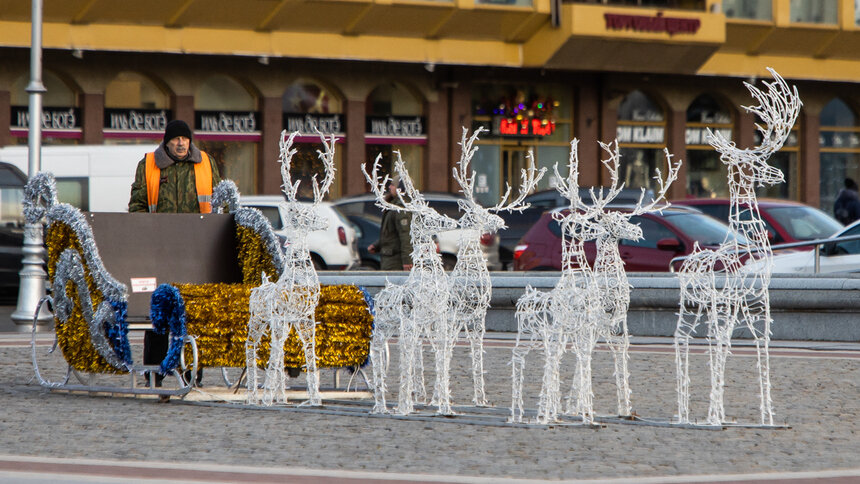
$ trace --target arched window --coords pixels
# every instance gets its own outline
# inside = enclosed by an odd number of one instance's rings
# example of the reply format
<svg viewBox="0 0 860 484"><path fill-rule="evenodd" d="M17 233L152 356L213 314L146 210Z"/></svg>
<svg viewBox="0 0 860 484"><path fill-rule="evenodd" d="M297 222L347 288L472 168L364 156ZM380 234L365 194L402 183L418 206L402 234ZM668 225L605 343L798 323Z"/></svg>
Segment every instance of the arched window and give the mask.
<svg viewBox="0 0 860 484"><path fill-rule="evenodd" d="M42 124L42 143L47 145L52 144L76 144L81 136L81 117L78 105L77 93L57 75L49 71L43 71L42 81L47 91L42 94L43 117ZM13 84L11 92L11 125L10 130L15 143L24 145L28 144L29 108L29 93L25 92L30 80L28 75L22 75Z"/></svg>
<svg viewBox="0 0 860 484"><path fill-rule="evenodd" d="M323 149L316 130L325 135L334 135L340 140L345 139L345 124L342 112L342 102L341 97L314 80L306 79L298 79L287 87L282 97L284 129L290 132L300 131L300 135L295 139L296 154L292 157L291 174L294 181L303 180L299 187L299 196L309 198L313 197L311 179L315 174L318 180L322 180L325 174L317 151ZM340 182L342 177L336 177L327 197L338 198L341 193ZM340 172L342 150L335 150L335 167Z"/></svg>
<svg viewBox="0 0 860 484"><path fill-rule="evenodd" d="M426 142L426 121L423 115L423 101L401 84L392 82L380 85L371 92L366 101L366 110L367 114L365 135L366 149L366 163L369 171L378 155L382 154L382 170L386 173L390 173L393 167L393 151L399 151L411 178L419 189L423 188L422 169L424 161L424 146Z"/></svg>
<svg viewBox="0 0 860 484"><path fill-rule="evenodd" d="M860 181L860 127L857 114L841 99L835 98L825 105L820 115L820 207L824 210L832 213L833 205L839 191L844 185L845 178L852 178L855 182Z"/></svg>
<svg viewBox="0 0 860 484"><path fill-rule="evenodd" d="M621 101L618 111L617 138L622 156L620 171L621 180L627 188L655 188L653 178L655 168L664 166L664 158L662 149L665 145L665 116L662 108L647 95L641 91L635 90L630 93Z"/></svg>
<svg viewBox="0 0 860 484"><path fill-rule="evenodd" d="M105 91L104 135L106 144L150 144L161 139L167 123L171 118L169 107L169 96L150 79L136 72L125 71L119 73L108 85Z"/></svg>
<svg viewBox="0 0 860 484"><path fill-rule="evenodd" d="M194 141L200 149L208 153L217 162L222 179L234 180L242 194L255 194L257 190L256 170L257 146L260 139L260 125L256 99L244 86L232 78L222 75L216 75L207 79L195 92L195 136Z"/></svg>
<svg viewBox="0 0 860 484"><path fill-rule="evenodd" d="M711 96L703 93L691 103L687 110L687 120L685 133L687 156L685 162L687 169L687 194L699 198L724 197L728 195L727 178L726 170L720 159L719 153L714 150L708 143L707 132L708 128L713 132L719 132L728 139L732 139L732 120L731 113Z"/></svg>

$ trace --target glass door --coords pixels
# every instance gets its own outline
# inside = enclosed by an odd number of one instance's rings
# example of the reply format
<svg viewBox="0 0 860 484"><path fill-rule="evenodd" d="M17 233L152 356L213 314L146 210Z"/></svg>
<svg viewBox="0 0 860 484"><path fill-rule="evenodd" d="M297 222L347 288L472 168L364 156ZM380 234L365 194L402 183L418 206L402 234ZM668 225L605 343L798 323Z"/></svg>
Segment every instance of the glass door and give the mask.
<svg viewBox="0 0 860 484"><path fill-rule="evenodd" d="M505 187L508 183L512 188L512 192L511 196L515 196L518 192L521 181L521 173L528 165L527 155L529 150L534 148L530 146L504 146L502 149L502 160L499 198L504 194Z"/></svg>

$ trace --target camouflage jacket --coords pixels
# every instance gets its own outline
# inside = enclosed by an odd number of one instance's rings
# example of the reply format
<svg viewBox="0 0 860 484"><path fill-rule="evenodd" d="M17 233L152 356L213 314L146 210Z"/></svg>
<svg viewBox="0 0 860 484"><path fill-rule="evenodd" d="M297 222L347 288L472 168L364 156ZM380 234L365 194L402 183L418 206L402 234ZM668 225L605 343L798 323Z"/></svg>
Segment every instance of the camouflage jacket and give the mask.
<svg viewBox="0 0 860 484"><path fill-rule="evenodd" d="M380 239L378 245L380 252L380 270L402 271L405 264L412 264L411 252L412 248L410 233L412 214L407 212L385 211L380 228Z"/></svg>
<svg viewBox="0 0 860 484"><path fill-rule="evenodd" d="M192 142L188 159L182 162L176 162L168 156L163 144L159 145L155 152L155 161L161 172L157 208L156 213L200 213L194 172L194 164L202 161L200 150ZM147 190L145 172L145 158L138 163L134 181L131 188L131 194L128 207L128 212L148 212ZM221 180L215 160L210 157L213 187L217 185Z"/></svg>

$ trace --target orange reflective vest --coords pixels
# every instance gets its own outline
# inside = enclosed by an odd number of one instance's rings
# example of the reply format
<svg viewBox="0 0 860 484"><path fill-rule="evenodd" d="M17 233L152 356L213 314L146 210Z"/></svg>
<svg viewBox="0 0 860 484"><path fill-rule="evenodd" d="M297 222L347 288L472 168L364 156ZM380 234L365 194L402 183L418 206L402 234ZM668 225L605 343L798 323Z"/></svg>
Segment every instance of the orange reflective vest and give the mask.
<svg viewBox="0 0 860 484"><path fill-rule="evenodd" d="M200 209L200 213L211 213L212 181L211 161L206 153L201 151L201 163L194 163L195 181L198 201ZM145 174L149 212L156 212L160 185L160 170L155 162L155 153L146 153Z"/></svg>

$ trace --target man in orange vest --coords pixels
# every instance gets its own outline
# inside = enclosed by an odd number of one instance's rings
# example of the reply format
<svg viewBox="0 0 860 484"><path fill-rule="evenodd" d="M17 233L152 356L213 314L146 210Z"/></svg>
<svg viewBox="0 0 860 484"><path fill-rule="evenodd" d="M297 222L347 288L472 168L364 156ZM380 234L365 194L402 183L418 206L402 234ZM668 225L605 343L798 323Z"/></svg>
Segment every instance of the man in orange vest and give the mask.
<svg viewBox="0 0 860 484"><path fill-rule="evenodd" d="M129 212L188 213L210 213L212 189L221 181L217 166L206 153L198 149L192 142L192 132L187 124L180 120L173 120L167 124L163 141L154 152L148 154L138 164L128 207Z"/></svg>
<svg viewBox="0 0 860 484"><path fill-rule="evenodd" d="M167 124L163 140L154 152L148 154L138 164L128 207L129 212L186 213L211 213L211 198L213 189L220 181L219 173L216 165L206 153L198 149L192 142L192 132L187 124L180 120L173 120ZM150 331L145 331L143 359L145 365L158 365L166 355L169 344L168 334L160 335ZM155 374L155 384L160 386L163 375ZM202 368L197 375L197 385L202 383Z"/></svg>

